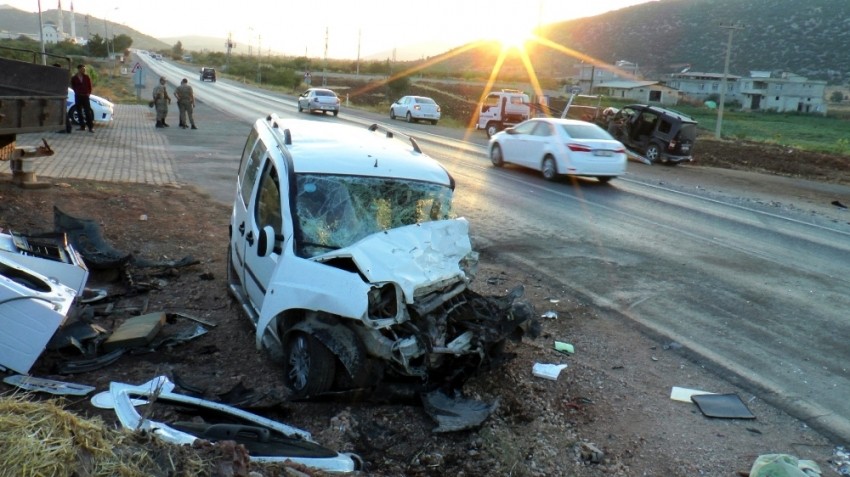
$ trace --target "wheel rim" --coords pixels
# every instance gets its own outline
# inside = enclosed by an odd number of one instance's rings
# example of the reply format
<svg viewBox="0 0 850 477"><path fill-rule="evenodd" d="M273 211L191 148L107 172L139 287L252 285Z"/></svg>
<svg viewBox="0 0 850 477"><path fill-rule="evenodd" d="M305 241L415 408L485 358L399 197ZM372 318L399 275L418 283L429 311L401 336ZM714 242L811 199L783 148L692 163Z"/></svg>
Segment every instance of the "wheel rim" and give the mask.
<svg viewBox="0 0 850 477"><path fill-rule="evenodd" d="M555 162L550 158L548 158L543 161L542 173L545 179L551 179L555 177L556 173Z"/></svg>
<svg viewBox="0 0 850 477"><path fill-rule="evenodd" d="M494 135L498 132L498 128L497 127L493 125L489 125L487 128L487 131L488 137L492 137Z"/></svg>
<svg viewBox="0 0 850 477"><path fill-rule="evenodd" d="M292 385L295 390L301 390L306 389L310 366L310 357L305 336L299 334L293 341L288 361L289 369L288 377Z"/></svg>
<svg viewBox="0 0 850 477"><path fill-rule="evenodd" d="M656 162L659 156L659 151L657 146L653 145L652 145L650 146L649 146L646 152L647 159L648 159L652 162Z"/></svg>
<svg viewBox="0 0 850 477"><path fill-rule="evenodd" d="M491 162L495 165L499 165L503 164L503 158L500 147L498 145L494 145L491 151Z"/></svg>

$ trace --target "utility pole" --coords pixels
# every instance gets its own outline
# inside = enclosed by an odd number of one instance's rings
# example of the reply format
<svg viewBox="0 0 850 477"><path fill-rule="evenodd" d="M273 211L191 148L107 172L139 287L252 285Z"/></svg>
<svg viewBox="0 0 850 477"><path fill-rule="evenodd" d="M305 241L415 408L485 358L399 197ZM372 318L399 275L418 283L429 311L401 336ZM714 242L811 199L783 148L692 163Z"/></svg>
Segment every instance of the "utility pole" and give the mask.
<svg viewBox="0 0 850 477"><path fill-rule="evenodd" d="M228 32L228 37L225 43L226 51L226 61L224 71L228 71L229 62L231 54L231 50L236 46L232 39L232 32Z"/></svg>
<svg viewBox="0 0 850 477"><path fill-rule="evenodd" d="M257 68L257 83L261 85L261 36L258 32L258 47L257 51L258 51L257 55L258 59L257 58L258 63Z"/></svg>
<svg viewBox="0 0 850 477"><path fill-rule="evenodd" d="M360 54L362 35L362 29L358 29L358 44L357 53L356 72L356 76L359 76L360 64Z"/></svg>
<svg viewBox="0 0 850 477"><path fill-rule="evenodd" d="M728 30L728 36L725 59L724 70L721 86L720 98L718 108L718 112L716 124L715 136L716 140L721 138L722 123L725 99L726 94L732 43L733 35L736 30L743 30L743 27L739 24L732 25L721 25L721 29Z"/></svg>
<svg viewBox="0 0 850 477"><path fill-rule="evenodd" d="M324 50L324 56L322 80L322 86L327 86L326 72L327 68L328 44L329 29L330 28L326 27L325 43Z"/></svg>

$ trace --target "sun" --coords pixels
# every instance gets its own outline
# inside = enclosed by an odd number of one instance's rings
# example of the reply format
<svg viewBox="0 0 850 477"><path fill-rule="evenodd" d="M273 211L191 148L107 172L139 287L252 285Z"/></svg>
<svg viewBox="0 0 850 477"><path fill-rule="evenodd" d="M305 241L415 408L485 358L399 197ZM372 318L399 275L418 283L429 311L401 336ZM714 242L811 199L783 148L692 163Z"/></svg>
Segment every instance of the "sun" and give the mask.
<svg viewBox="0 0 850 477"><path fill-rule="evenodd" d="M525 51L525 44L532 40L533 35L530 31L522 29L517 29L515 30L507 30L501 33L496 39L500 44L503 52L514 49L520 51L520 52Z"/></svg>

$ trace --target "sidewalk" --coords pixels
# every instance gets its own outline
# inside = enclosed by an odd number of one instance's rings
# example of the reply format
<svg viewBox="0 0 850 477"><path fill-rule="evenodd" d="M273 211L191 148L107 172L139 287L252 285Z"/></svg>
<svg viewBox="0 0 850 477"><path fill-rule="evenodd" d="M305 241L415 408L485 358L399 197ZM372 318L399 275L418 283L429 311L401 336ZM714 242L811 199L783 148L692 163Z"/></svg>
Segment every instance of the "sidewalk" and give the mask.
<svg viewBox="0 0 850 477"><path fill-rule="evenodd" d="M155 111L144 105L115 104L114 121L107 125L95 125L93 134L75 129L70 135L54 132L17 135L17 146L40 146L43 137L55 152L54 156L35 158L36 177L39 182L55 182L62 179L73 179L197 187L218 202L228 205L232 203L234 182L245 141L251 125L200 102L196 107L194 116L199 130L179 129L176 105L170 106L168 117L169 128L155 128ZM0 167L10 167L0 162Z"/></svg>
<svg viewBox="0 0 850 477"><path fill-rule="evenodd" d="M41 146L43 137L54 151L54 155L35 159L37 179L82 179L115 182L128 182L158 184L178 183L178 175L174 167L175 157L169 150L168 137L154 128L155 119L153 110L143 105L118 105L114 108L114 121L107 125L95 124L94 134L75 128L71 135L54 132L23 134L17 136L17 146Z"/></svg>

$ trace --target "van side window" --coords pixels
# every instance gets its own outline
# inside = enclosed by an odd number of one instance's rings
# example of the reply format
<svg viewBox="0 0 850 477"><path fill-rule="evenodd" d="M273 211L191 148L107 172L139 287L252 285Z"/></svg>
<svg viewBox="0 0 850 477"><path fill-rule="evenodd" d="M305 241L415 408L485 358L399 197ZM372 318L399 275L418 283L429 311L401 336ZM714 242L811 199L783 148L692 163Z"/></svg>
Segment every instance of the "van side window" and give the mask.
<svg viewBox="0 0 850 477"><path fill-rule="evenodd" d="M272 161L268 160L263 170L257 194L254 213L255 223L260 231L266 226L270 226L274 229L276 237L282 237L282 223L281 196L280 185L278 175ZM279 249L278 239L276 238L275 251Z"/></svg>
<svg viewBox="0 0 850 477"><path fill-rule="evenodd" d="M262 141L259 141L253 149L244 164L244 169L240 175L241 195L244 204L249 204L251 193L256 180L263 157L266 156L267 149Z"/></svg>

